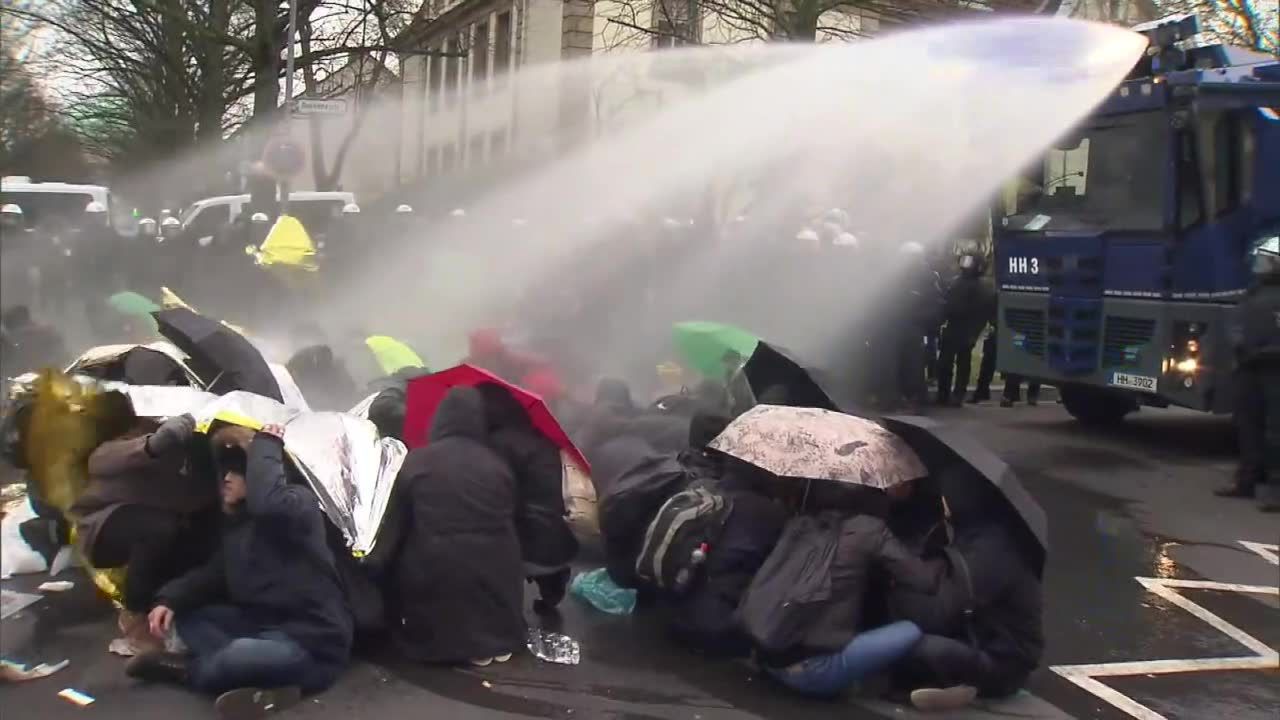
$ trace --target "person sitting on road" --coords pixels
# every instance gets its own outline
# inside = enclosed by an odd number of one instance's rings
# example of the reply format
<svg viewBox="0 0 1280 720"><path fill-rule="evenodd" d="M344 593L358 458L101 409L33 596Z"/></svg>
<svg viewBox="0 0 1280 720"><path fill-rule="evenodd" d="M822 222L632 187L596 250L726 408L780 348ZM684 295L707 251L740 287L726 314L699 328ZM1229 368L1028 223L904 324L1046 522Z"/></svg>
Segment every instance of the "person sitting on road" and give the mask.
<svg viewBox="0 0 1280 720"><path fill-rule="evenodd" d="M160 425L149 419L138 419L129 412L123 415L124 432L98 446L87 459L88 483L70 509L81 549L94 568L126 568L119 626L126 640L137 650L158 648L147 632L146 617L161 586L206 560L213 548L207 538L216 537L217 486L212 477L190 467L188 450L196 421L189 415L173 416Z"/></svg>
<svg viewBox="0 0 1280 720"><path fill-rule="evenodd" d="M885 572L895 584L928 594L937 591L945 567L940 563L922 561L895 536L885 524L890 499L904 498L911 491L910 483L902 483L885 492L860 486L848 487L816 482L810 505L843 516L830 572L831 590L828 604L804 629L804 639L796 648L780 655L762 656L766 673L794 692L817 697L836 697L860 682L887 669L910 652L922 636L920 627L906 619L871 629L860 629L871 576L876 568ZM811 648L841 646L836 652L814 653Z"/></svg>
<svg viewBox="0 0 1280 720"><path fill-rule="evenodd" d="M149 617L151 630L162 638L173 628L190 651L187 655L161 651L135 656L126 667L127 674L138 679L185 684L203 692L218 693L217 709L226 718L258 717L297 702L302 693L315 693L330 688L349 663L353 639L353 620L326 535L325 521L314 493L303 484L291 482L279 426L256 432L236 426L223 426L213 436L225 518L219 553L209 562L162 587Z"/></svg>
<svg viewBox="0 0 1280 720"><path fill-rule="evenodd" d="M896 666L897 685L911 692L911 704L922 710L955 710L972 702L975 696L1002 697L1017 693L1040 661L1044 646L1042 627L1042 587L1033 562L1013 535L1000 521L1000 506L1004 502L986 480L967 468L956 467L943 472L940 479L953 537L948 556L952 566L936 594L926 596L907 588L894 588L890 603L896 617L919 625L926 635Z"/></svg>
<svg viewBox="0 0 1280 720"><path fill-rule="evenodd" d="M525 575L515 520L518 492L515 474L504 459L488 445L484 402L478 389L455 386L441 401L432 420L429 444L408 453L396 482L400 498L384 520L379 545L386 541L399 548L393 568L400 622L396 639L405 655L420 662L489 664L509 660L512 653L526 645L526 627L523 612L523 582Z"/></svg>
<svg viewBox="0 0 1280 720"><path fill-rule="evenodd" d="M477 387L484 400L490 445L508 464L516 476L518 491L516 522L527 577L539 587L539 597L534 609L546 614L556 607L565 596L570 576L570 564L580 548L567 522L563 490L564 468L558 448L534 428L528 414L508 390L494 383L482 383Z"/></svg>

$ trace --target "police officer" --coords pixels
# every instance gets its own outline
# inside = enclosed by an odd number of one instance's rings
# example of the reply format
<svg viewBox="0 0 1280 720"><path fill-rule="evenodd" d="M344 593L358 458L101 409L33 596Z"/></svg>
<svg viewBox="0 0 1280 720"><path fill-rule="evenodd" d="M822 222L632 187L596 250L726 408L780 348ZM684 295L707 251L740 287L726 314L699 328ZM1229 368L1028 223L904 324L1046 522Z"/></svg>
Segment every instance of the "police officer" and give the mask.
<svg viewBox="0 0 1280 720"><path fill-rule="evenodd" d="M991 306L994 302L994 290L982 277L982 259L975 249L968 249L958 259L959 273L946 292L944 311L946 324L941 333L937 374L938 382L937 404L959 407L963 404L971 370L971 357L974 345L989 319Z"/></svg>
<svg viewBox="0 0 1280 720"><path fill-rule="evenodd" d="M1235 419L1240 455L1235 481L1214 491L1217 495L1227 497L1256 497L1262 512L1280 512L1280 255L1264 250L1256 250L1253 259L1254 282L1238 307L1234 335L1237 365L1233 379Z"/></svg>
<svg viewBox="0 0 1280 720"><path fill-rule="evenodd" d="M900 259L904 281L903 305L892 332L894 340L891 350L897 366L897 388L909 412L919 413L923 411L928 392L926 376L926 338L941 322L943 298L938 275L928 264L923 246L914 242L906 242L900 248Z"/></svg>

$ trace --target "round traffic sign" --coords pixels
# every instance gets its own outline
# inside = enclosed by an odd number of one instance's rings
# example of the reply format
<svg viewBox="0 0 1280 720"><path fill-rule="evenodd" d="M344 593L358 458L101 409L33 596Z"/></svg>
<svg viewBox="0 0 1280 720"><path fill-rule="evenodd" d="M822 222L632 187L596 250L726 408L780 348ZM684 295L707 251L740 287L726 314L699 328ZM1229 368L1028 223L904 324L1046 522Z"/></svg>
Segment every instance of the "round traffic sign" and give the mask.
<svg viewBox="0 0 1280 720"><path fill-rule="evenodd" d="M299 143L289 138L269 142L264 159L264 163L270 172L277 176L287 177L296 175L304 169L306 160L303 148Z"/></svg>

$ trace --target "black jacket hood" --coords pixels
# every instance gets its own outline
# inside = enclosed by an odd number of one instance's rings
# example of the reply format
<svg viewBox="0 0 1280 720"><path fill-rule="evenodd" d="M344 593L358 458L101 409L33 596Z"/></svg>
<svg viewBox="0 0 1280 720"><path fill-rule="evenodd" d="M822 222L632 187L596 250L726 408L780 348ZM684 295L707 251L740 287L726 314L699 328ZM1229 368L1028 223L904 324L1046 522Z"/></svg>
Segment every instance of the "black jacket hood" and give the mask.
<svg viewBox="0 0 1280 720"><path fill-rule="evenodd" d="M467 438L483 442L487 436L484 403L480 391L471 387L454 387L446 394L437 409L432 421L430 436L432 441L453 437Z"/></svg>

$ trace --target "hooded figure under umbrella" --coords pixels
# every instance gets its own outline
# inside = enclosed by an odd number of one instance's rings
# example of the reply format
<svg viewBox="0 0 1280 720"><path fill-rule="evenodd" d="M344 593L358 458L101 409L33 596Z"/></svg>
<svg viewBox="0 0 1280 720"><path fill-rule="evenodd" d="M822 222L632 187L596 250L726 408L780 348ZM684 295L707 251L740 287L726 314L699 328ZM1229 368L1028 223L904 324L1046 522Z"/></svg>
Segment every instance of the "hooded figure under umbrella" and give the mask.
<svg viewBox="0 0 1280 720"><path fill-rule="evenodd" d="M400 546L395 575L402 624L397 638L407 656L423 662L455 663L468 661L480 666L506 659L526 642L526 628L523 615L523 567L515 520L518 492L515 476L505 460L488 445L484 401L478 389L456 386L442 399L432 422L429 445L409 452L397 480L402 496L396 507L399 515L382 529Z"/></svg>
<svg viewBox="0 0 1280 720"><path fill-rule="evenodd" d="M952 709L977 695L1000 698L1017 692L1040 662L1044 647L1042 624L1042 589L1036 559L1011 529L1004 502L988 482L969 467L956 466L943 471L939 478L954 538L947 554L952 568L934 596L899 588L892 594L891 605L898 618L914 621L926 634L896 667L899 683L912 691L912 702L922 709Z"/></svg>
<svg viewBox="0 0 1280 720"><path fill-rule="evenodd" d="M520 540L526 573L538 586L540 597L537 607L540 612L550 611L563 599L570 575L569 564L577 554L578 544L567 522L563 491L563 467L559 449L533 427L527 413L506 389L492 383L485 383L476 387L484 399L490 446L507 461L515 475L518 487L518 503L516 513L516 527Z"/></svg>

